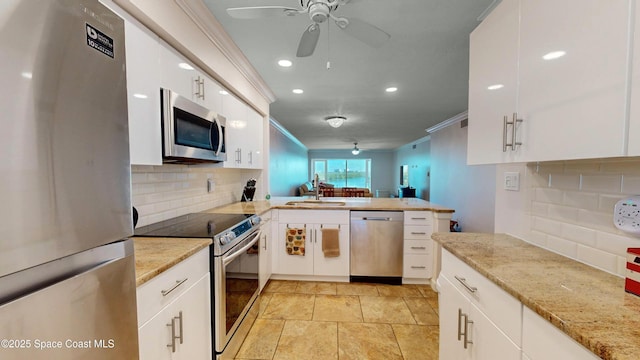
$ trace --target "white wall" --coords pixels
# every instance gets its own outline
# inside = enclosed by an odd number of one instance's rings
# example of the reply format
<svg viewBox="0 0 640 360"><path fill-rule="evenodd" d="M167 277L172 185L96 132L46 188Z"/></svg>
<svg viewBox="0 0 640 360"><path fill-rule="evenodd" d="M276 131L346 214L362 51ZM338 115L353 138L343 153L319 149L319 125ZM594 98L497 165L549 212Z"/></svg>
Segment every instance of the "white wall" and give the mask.
<svg viewBox="0 0 640 360"><path fill-rule="evenodd" d="M394 167L392 171L394 183L394 194L397 194L400 183L400 165L409 165L409 186L416 188L416 197L429 201L430 199L430 186L431 148L430 137L427 136L419 140L405 145L397 149L395 156Z"/></svg>
<svg viewBox="0 0 640 360"><path fill-rule="evenodd" d="M627 247L640 247L640 239L622 232L613 226L613 207L617 201L629 195L640 194L640 158L580 160L557 162L536 163L524 165L498 165L497 176L501 176L502 172L516 170L521 172L523 190L517 193L507 192L498 187L496 191L496 232L503 232L511 234L542 247L617 275L625 277L626 251Z"/></svg>
<svg viewBox="0 0 640 360"><path fill-rule="evenodd" d="M308 180L309 169L308 168L308 151L306 147L283 132L278 128L274 124L270 123L269 130L270 135L269 158L269 172L270 194L273 196L295 196L298 187Z"/></svg>
<svg viewBox="0 0 640 360"><path fill-rule="evenodd" d="M454 209L453 219L459 221L463 232L494 232L494 217L496 178L494 165L480 165L470 166L466 165L467 141L467 127L462 128L459 122L431 134L431 194L430 201L436 204L446 206Z"/></svg>
<svg viewBox="0 0 640 360"><path fill-rule="evenodd" d="M394 184L394 178L396 171L393 170L394 158L394 152L391 150L386 151L382 150L363 150L357 155L353 155L350 150L310 150L308 155L309 159L309 169L312 169L311 160L316 159L371 159L371 193L375 196L377 190L381 190L392 191Z"/></svg>

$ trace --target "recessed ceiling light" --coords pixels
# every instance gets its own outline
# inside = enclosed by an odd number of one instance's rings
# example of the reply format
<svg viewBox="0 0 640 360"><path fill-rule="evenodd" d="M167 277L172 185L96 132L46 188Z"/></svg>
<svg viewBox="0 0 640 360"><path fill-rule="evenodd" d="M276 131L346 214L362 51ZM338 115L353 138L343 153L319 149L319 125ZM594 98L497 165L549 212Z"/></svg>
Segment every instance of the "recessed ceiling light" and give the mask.
<svg viewBox="0 0 640 360"><path fill-rule="evenodd" d="M293 63L292 62L292 61L286 59L282 59L278 61L278 65L282 67L291 67Z"/></svg>
<svg viewBox="0 0 640 360"><path fill-rule="evenodd" d="M148 97L148 96L144 94L136 93L132 95L136 98L143 99L149 98Z"/></svg>
<svg viewBox="0 0 640 360"><path fill-rule="evenodd" d="M219 94L223 95L227 95L229 94L228 92L224 90L220 90L219 93Z"/></svg>
<svg viewBox="0 0 640 360"><path fill-rule="evenodd" d="M396 87L389 87L385 89L385 91L390 93L395 92L399 89Z"/></svg>
<svg viewBox="0 0 640 360"><path fill-rule="evenodd" d="M567 54L566 53L565 51L554 51L546 54L543 57L544 60L551 60L559 58Z"/></svg>
<svg viewBox="0 0 640 360"><path fill-rule="evenodd" d="M296 94L302 94L304 91L301 89L293 89L292 92Z"/></svg>
<svg viewBox="0 0 640 360"><path fill-rule="evenodd" d="M194 68L190 65L186 63L182 62L183 63L179 63L178 66L179 67L182 69L189 70L194 70Z"/></svg>
<svg viewBox="0 0 640 360"><path fill-rule="evenodd" d="M504 85L500 84L494 84L496 85L491 85L486 88L489 90L496 90L504 87Z"/></svg>

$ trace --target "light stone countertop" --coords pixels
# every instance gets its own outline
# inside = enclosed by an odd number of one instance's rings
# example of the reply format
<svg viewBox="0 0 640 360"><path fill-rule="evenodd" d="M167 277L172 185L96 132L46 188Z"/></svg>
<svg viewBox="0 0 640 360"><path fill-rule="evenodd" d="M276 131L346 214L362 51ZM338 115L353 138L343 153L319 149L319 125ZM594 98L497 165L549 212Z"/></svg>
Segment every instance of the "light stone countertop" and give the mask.
<svg viewBox="0 0 640 360"><path fill-rule="evenodd" d="M238 202L205 211L215 213L261 214L271 209L340 210L357 210L412 211L429 211L447 213L454 213L453 209L448 208L417 198L344 198L340 197L320 198L324 201L344 202L344 205L322 205L308 204L286 205L287 202L296 201L312 200L314 198L306 197L274 197L269 200L261 200L250 202Z"/></svg>
<svg viewBox="0 0 640 360"><path fill-rule="evenodd" d="M603 359L628 360L640 358L640 297L624 292L624 279L543 249L513 237L503 234L449 233L433 233L432 238L457 257L496 284L565 333Z"/></svg>
<svg viewBox="0 0 640 360"><path fill-rule="evenodd" d="M190 256L207 247L212 243L212 239L175 238L134 237L135 270L136 276L136 286L140 286Z"/></svg>

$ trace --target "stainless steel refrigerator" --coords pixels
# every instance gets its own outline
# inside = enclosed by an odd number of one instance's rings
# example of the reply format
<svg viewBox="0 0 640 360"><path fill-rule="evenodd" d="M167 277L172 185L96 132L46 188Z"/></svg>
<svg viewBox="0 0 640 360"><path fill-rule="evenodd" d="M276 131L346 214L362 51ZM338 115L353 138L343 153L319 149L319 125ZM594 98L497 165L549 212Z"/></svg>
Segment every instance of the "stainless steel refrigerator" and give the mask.
<svg viewBox="0 0 640 360"><path fill-rule="evenodd" d="M127 237L133 234L130 195L131 191L127 119L124 31L123 20L94 0L1 0L0 5L0 340L0 359L138 359L138 351L133 244Z"/></svg>

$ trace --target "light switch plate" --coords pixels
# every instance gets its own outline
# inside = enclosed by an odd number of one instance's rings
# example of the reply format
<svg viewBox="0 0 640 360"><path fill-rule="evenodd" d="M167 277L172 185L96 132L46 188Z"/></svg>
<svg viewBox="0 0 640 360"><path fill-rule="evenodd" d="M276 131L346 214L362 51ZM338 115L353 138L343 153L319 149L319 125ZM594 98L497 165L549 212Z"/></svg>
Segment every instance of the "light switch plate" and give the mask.
<svg viewBox="0 0 640 360"><path fill-rule="evenodd" d="M519 191L519 172L505 172L504 175L504 189L510 191Z"/></svg>
<svg viewBox="0 0 640 360"><path fill-rule="evenodd" d="M614 208L614 225L619 229L626 232L634 234L640 234L640 196L633 196L621 200L617 202Z"/></svg>

